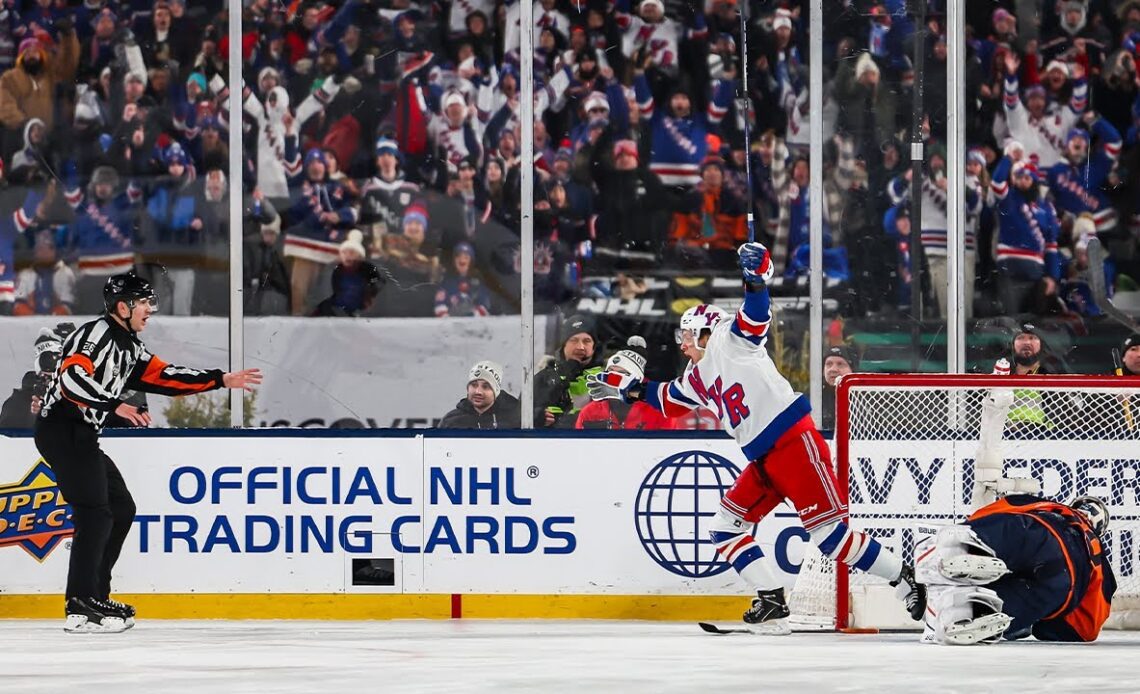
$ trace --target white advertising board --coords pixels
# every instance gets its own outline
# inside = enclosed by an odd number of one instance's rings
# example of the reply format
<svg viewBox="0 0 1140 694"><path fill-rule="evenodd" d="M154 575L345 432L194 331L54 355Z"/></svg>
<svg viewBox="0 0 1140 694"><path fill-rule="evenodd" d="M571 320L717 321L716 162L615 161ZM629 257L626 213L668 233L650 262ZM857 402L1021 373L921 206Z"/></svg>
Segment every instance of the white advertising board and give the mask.
<svg viewBox="0 0 1140 694"><path fill-rule="evenodd" d="M974 455L978 446L977 441L952 440L915 442L862 440L849 442L850 476L850 510L854 525L863 528L909 560L913 554L915 523L941 524L962 522L973 509L970 499L974 477ZM1119 584L1131 583L1140 565L1140 460L1134 441L1097 440L1093 446L1086 440L1019 440L1008 443L1004 465L1006 477L1033 478L1040 484L1043 496L1065 503L1088 493L1106 501L1112 521L1105 536Z"/></svg>
<svg viewBox="0 0 1140 694"><path fill-rule="evenodd" d="M707 524L744 461L733 441L726 439L335 437L130 437L105 437L102 447L120 468L136 500L137 516L114 576L115 590L128 593L336 593L351 592L668 595L743 595L749 591L717 556L707 537ZM69 530L62 504L30 438L0 439L0 592L20 594L60 593L67 573ZM791 585L806 535L789 509L781 506L776 515L760 524L757 538L765 552L773 556ZM394 585L353 585L354 560L392 560Z"/></svg>

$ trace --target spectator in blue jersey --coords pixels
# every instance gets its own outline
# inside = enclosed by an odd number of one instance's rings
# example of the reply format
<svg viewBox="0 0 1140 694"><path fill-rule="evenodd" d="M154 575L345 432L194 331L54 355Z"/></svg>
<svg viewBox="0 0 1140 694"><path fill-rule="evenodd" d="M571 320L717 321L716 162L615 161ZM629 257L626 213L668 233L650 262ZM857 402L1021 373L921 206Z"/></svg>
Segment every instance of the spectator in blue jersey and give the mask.
<svg viewBox="0 0 1140 694"><path fill-rule="evenodd" d="M1027 159L1025 151L1019 143L1014 142L1006 147L1006 154L996 167L991 185L997 204L999 220L999 238L995 260L999 271L998 284L999 298L1006 315L1014 315L1023 311L1028 298L1037 284L1046 274L1059 282L1061 266L1057 243L1060 227L1052 204L1040 193L1038 169Z"/></svg>
<svg viewBox="0 0 1140 694"><path fill-rule="evenodd" d="M490 297L487 290L474 267L474 249L470 243L460 241L452 251L451 269L445 275L435 296L435 313L437 317L457 316L461 317L478 316L485 316L489 314Z"/></svg>
<svg viewBox="0 0 1140 694"><path fill-rule="evenodd" d="M88 315L97 314L102 310L102 302L98 291L108 276L129 270L134 266L137 235L137 202L141 197L141 192L132 182L125 192L120 192L120 177L114 168L102 166L95 169L85 195L75 190L66 195L75 208L76 218L72 228L72 239L78 259L77 313Z"/></svg>
<svg viewBox="0 0 1140 694"><path fill-rule="evenodd" d="M355 317L368 310L387 281L375 264L365 260L366 254L362 243L363 235L360 231L354 229L349 232L348 237L339 247L340 261L334 269L332 275L332 284L333 294L318 305L313 315L332 317Z"/></svg>
<svg viewBox="0 0 1140 694"><path fill-rule="evenodd" d="M650 64L652 53L646 51L646 59L636 67L634 85L643 131L648 129L651 143L649 168L665 185L694 186L700 181L699 166L708 154L707 135L716 131L729 108L736 86L734 72L726 71L725 78L713 86L713 94L705 113L695 113L691 96L682 84L675 82L667 104L657 104L644 71Z"/></svg>
<svg viewBox="0 0 1140 694"><path fill-rule="evenodd" d="M285 256L294 258L291 270L292 306L293 315L304 315L307 311L308 294L322 267L336 261L339 256L339 241L343 239L341 227L357 223L357 212L350 204L348 193L342 185L328 179L328 167L324 153L316 148L306 154L304 161L305 180L291 191L292 203L288 214L293 224L285 233Z"/></svg>
<svg viewBox="0 0 1140 694"><path fill-rule="evenodd" d="M1090 133L1084 129L1072 128L1067 135L1062 160L1047 170L1046 178L1051 192L1061 213L1074 218L1083 213L1092 214L1097 234L1110 234L1117 229L1117 213L1105 189L1117 161L1122 143L1120 133L1106 120L1090 112L1086 114L1086 121L1092 121L1092 135L1100 142L1095 152L1090 150Z"/></svg>

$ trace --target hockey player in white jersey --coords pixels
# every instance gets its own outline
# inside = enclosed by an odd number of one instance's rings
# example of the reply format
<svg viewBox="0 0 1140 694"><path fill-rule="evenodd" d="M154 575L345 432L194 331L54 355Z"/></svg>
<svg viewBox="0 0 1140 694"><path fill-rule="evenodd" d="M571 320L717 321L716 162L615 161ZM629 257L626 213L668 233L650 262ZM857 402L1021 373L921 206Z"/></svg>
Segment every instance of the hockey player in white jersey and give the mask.
<svg viewBox="0 0 1140 694"><path fill-rule="evenodd" d="M745 286L745 301L734 317L712 305L700 305L685 312L676 336L690 362L681 377L666 383L640 382L628 374L605 371L590 380L591 397L648 402L668 416L677 416L699 406L714 410L750 462L724 497L709 531L719 553L758 594L742 617L747 624L760 625L765 633L788 633L789 610L780 581L749 530L786 498L796 509L804 527L824 555L892 582L913 619L921 620L926 605L926 589L915 581L913 569L865 533L849 528L846 493L837 486L828 447L811 418L808 398L795 392L773 363L764 347L771 319L767 282L774 274L770 254L761 243L745 243L738 250Z"/></svg>

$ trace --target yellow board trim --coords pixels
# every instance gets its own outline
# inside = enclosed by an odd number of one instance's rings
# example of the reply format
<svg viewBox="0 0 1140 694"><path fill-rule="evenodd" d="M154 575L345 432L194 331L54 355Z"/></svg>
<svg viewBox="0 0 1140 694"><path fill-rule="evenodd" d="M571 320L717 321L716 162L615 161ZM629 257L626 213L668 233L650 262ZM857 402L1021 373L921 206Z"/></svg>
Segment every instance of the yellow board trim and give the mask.
<svg viewBox="0 0 1140 694"><path fill-rule="evenodd" d="M271 619L362 620L404 619L448 619L452 617L453 596L449 594L153 594L115 594L115 598L135 605L141 619L227 619L238 620ZM551 595L465 594L460 596L462 617L485 619L606 619L675 621L688 620L737 621L748 605L748 598L739 596ZM0 595L0 619L46 619L63 617L64 605L63 595L8 595Z"/></svg>

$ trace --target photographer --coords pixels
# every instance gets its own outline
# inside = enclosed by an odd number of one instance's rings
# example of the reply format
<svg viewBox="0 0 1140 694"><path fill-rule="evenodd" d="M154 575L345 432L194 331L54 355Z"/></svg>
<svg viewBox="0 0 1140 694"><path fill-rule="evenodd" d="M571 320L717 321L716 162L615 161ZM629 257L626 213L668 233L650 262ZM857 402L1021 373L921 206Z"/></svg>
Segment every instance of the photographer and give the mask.
<svg viewBox="0 0 1140 694"><path fill-rule="evenodd" d="M35 352L34 371L25 372L20 388L15 389L0 409L0 429L31 429L40 410L45 392L62 352L62 340L75 330L72 323L60 323L54 331L43 327L35 343Z"/></svg>
<svg viewBox="0 0 1140 694"><path fill-rule="evenodd" d="M535 376L535 426L571 428L575 426L579 409L590 401L586 385L587 376L602 371L602 365L594 318L582 315L572 315L564 322L560 331L561 341L559 351L553 356L546 359L546 363Z"/></svg>

